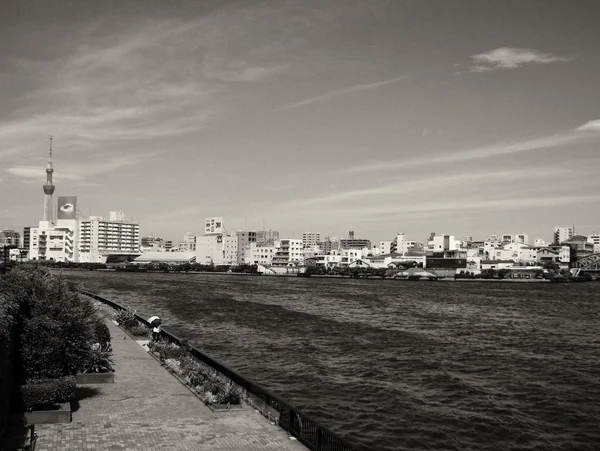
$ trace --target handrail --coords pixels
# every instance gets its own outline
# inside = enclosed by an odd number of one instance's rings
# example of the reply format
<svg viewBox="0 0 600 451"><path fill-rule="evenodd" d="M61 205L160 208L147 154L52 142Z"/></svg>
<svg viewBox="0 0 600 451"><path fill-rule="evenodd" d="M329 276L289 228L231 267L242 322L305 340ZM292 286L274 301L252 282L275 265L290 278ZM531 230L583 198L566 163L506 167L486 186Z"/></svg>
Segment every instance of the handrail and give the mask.
<svg viewBox="0 0 600 451"><path fill-rule="evenodd" d="M280 414L277 424L313 451L359 451L361 449L314 420L309 415L294 407L282 398L235 371L203 351L193 346L188 346L191 354L196 358L214 369L246 391L258 398ZM77 290L82 294L97 300L117 310L126 310L126 308L115 302L84 290ZM167 330L161 328L161 335L168 340L180 346L184 340ZM138 321L149 327L150 325L147 320L136 314L135 316Z"/></svg>

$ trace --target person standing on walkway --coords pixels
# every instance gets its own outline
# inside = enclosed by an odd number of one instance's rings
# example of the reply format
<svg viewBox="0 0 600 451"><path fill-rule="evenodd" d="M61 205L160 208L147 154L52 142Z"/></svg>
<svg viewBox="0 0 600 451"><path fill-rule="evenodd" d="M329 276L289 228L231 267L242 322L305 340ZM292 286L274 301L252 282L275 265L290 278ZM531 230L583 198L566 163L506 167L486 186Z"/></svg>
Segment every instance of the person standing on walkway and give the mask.
<svg viewBox="0 0 600 451"><path fill-rule="evenodd" d="M161 321L159 317L157 316L153 316L148 319L148 321L152 328L152 341L154 341L155 342L159 340L161 329L160 330Z"/></svg>
<svg viewBox="0 0 600 451"><path fill-rule="evenodd" d="M157 341L159 340L160 334L160 325L158 324L154 324L152 331L152 340L156 342Z"/></svg>

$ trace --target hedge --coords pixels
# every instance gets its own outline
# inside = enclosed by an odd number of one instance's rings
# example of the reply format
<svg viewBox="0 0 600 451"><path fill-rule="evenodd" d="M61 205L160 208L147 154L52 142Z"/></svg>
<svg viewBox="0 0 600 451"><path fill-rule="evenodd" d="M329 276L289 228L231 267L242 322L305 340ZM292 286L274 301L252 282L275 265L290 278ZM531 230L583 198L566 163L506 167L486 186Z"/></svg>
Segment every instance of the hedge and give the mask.
<svg viewBox="0 0 600 451"><path fill-rule="evenodd" d="M15 327L18 304L14 299L4 294L4 280L0 275L0 437L1 437L7 421L11 395L15 377L14 361L15 341Z"/></svg>
<svg viewBox="0 0 600 451"><path fill-rule="evenodd" d="M25 409L30 410L38 406L50 406L69 401L75 396L76 381L74 376L66 376L61 378L28 379L25 384L20 387L21 396Z"/></svg>

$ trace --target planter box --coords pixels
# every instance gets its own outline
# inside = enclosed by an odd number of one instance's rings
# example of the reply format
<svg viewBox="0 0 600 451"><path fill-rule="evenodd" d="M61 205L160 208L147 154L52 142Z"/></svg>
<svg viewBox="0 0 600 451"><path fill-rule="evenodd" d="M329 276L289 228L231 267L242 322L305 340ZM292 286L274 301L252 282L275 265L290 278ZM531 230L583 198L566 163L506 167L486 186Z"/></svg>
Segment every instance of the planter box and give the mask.
<svg viewBox="0 0 600 451"><path fill-rule="evenodd" d="M78 385L93 384L114 383L114 372L108 372L106 373L80 373L75 376L77 386Z"/></svg>
<svg viewBox="0 0 600 451"><path fill-rule="evenodd" d="M148 353L158 362L173 376L185 387L195 396L199 399L210 409L214 412L229 411L234 411L245 410L243 404L214 404L207 402L207 398L203 394L199 393L192 387L187 384L178 374L174 372L168 367L161 362L157 355L150 351Z"/></svg>
<svg viewBox="0 0 600 451"><path fill-rule="evenodd" d="M55 410L35 410L22 413L24 419L27 424L44 424L67 423L71 423L71 407L69 402L57 405L60 407Z"/></svg>

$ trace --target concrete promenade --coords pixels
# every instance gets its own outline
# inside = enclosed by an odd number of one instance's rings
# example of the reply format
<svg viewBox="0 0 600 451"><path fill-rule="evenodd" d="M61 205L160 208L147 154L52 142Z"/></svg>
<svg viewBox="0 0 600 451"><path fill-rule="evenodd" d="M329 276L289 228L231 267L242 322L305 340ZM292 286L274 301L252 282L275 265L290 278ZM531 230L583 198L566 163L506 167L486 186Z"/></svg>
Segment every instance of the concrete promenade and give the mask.
<svg viewBox="0 0 600 451"><path fill-rule="evenodd" d="M297 441L291 440L285 432L248 406L239 411L213 412L207 407L153 358L136 342L113 323L107 320L112 337L115 383L78 386L79 408L73 412L71 424L41 425L35 426L38 437L36 450L158 450L180 451L210 450L217 451L250 450L307 451L305 447Z"/></svg>

